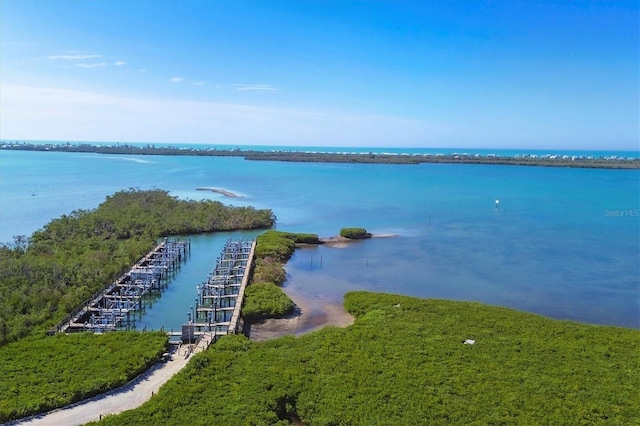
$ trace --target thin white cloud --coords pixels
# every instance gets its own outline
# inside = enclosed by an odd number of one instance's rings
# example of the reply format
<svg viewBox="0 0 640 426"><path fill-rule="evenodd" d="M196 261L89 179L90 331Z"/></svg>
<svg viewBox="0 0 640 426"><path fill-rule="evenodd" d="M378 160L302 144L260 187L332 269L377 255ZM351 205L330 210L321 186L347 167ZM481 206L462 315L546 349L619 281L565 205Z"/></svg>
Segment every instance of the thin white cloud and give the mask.
<svg viewBox="0 0 640 426"><path fill-rule="evenodd" d="M73 64L77 67L84 68L97 68L104 67L108 64L106 62L102 62L100 63L81 63Z"/></svg>
<svg viewBox="0 0 640 426"><path fill-rule="evenodd" d="M234 86L235 86L237 91L278 91L279 89L271 85L263 84L235 84Z"/></svg>
<svg viewBox="0 0 640 426"><path fill-rule="evenodd" d="M127 64L127 62L121 61L117 61L112 65L117 66L123 66Z"/></svg>
<svg viewBox="0 0 640 426"><path fill-rule="evenodd" d="M179 83L185 80L183 79L185 78L178 77L174 77L170 79L170 82L175 83Z"/></svg>
<svg viewBox="0 0 640 426"><path fill-rule="evenodd" d="M298 145L389 146L390 142L406 146L434 138L433 129L428 129L424 122L386 115L356 114L348 111L332 112L255 106L238 104L124 97L92 92L51 88L2 86L0 101L0 127L3 139L136 141L244 144Z"/></svg>
<svg viewBox="0 0 640 426"><path fill-rule="evenodd" d="M102 55L80 54L76 54L74 55L51 55L47 57L48 59L53 60L80 60L97 58L101 58L103 56Z"/></svg>

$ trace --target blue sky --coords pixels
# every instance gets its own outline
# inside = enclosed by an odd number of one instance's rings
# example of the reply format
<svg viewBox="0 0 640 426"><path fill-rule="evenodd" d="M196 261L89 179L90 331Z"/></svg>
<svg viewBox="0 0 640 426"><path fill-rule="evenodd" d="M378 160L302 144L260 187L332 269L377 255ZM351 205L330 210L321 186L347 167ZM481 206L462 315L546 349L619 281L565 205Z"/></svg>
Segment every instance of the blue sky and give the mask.
<svg viewBox="0 0 640 426"><path fill-rule="evenodd" d="M232 1L40 0L34 1L0 0L0 138L4 139L338 146L535 148L640 150L639 16L638 1Z"/></svg>

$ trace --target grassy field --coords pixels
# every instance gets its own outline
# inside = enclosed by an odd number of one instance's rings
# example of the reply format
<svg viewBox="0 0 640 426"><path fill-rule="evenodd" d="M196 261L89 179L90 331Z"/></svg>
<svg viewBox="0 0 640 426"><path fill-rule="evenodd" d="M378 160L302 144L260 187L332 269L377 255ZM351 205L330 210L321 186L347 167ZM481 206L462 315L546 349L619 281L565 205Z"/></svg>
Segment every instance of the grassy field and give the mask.
<svg viewBox="0 0 640 426"><path fill-rule="evenodd" d="M87 334L59 334L54 337L36 336L23 339L0 348L0 422L22 417L64 406L101 393L127 383L156 362L165 351L168 338L165 333L152 333L118 332L101 335Z"/></svg>
<svg viewBox="0 0 640 426"><path fill-rule="evenodd" d="M302 424L314 425L533 424L591 425L596 424L638 424L640 419L640 331L636 330L552 320L535 315L476 303L420 299L395 295L356 292L345 295L345 307L357 318L353 325L344 329L330 327L298 338L288 337L257 343L240 336L227 336L207 351L198 355L151 400L141 408L102 420L105 425L158 424L222 424L245 425ZM476 340L474 345L462 343L468 339Z"/></svg>

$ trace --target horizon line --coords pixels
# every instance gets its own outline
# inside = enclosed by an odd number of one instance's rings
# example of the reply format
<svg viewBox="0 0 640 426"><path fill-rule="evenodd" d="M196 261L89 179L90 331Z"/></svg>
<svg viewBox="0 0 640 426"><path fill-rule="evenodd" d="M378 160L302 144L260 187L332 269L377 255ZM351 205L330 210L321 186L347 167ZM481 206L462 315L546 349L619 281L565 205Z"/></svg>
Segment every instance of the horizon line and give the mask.
<svg viewBox="0 0 640 426"><path fill-rule="evenodd" d="M555 152L570 151L593 152L627 152L640 154L640 148L636 149L608 148L585 148L567 147L561 148L555 147L551 148L539 147L505 147L451 146L390 146L374 145L370 146L360 145L302 145L280 144L264 144L258 143L254 144L244 143L187 142L168 142L134 141L92 140L52 140L32 139L0 138L0 143L5 143L70 144L125 144L171 146L179 145L190 146L202 146L247 147L277 147L302 148L356 149L358 150L369 149L383 149L400 150L404 149L415 150L488 150L511 151L548 151Z"/></svg>

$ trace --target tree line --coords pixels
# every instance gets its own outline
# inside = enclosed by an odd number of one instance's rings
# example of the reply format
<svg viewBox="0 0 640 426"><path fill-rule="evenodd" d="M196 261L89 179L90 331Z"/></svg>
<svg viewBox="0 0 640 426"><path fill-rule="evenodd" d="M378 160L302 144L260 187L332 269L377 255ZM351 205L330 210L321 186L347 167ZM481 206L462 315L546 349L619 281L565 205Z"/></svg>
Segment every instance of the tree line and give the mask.
<svg viewBox="0 0 640 426"><path fill-rule="evenodd" d="M231 149L168 147L151 145L137 146L125 144L107 145L75 144L68 143L56 144L16 143L1 144L0 149L9 150L89 153L139 155L209 156L224 157L241 157L247 160L270 161L351 163L404 164L440 163L508 165L556 167L620 169L640 169L640 158L608 158L556 156L523 156L517 157L489 155L485 156L464 154L442 154L430 155L374 153L305 152L301 151L268 151Z"/></svg>

